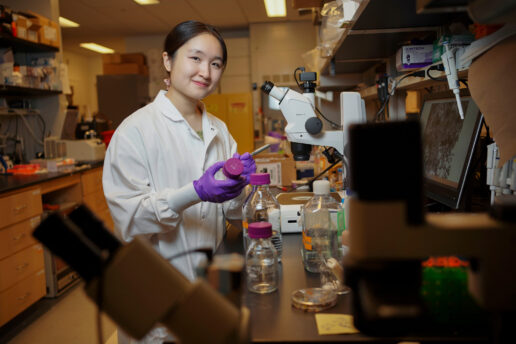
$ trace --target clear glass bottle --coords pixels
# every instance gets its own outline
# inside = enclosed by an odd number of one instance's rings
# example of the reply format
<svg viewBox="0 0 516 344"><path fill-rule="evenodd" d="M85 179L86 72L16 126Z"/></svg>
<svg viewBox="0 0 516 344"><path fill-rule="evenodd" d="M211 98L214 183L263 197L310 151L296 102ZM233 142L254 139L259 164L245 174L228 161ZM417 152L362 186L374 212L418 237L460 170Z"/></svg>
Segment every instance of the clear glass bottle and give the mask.
<svg viewBox="0 0 516 344"><path fill-rule="evenodd" d="M338 249L340 245L337 238L338 228L338 214L341 210L341 206L330 194L330 183L326 180L320 180L313 183L314 196L302 207L303 215L303 244L302 251L304 267L308 271L317 273L321 271L321 265L327 259L338 254Z"/></svg>
<svg viewBox="0 0 516 344"><path fill-rule="evenodd" d="M247 198L243 206L243 231L244 249L246 252L249 246L248 225L249 223L265 221L270 223L272 227L272 236L271 240L277 251L278 261L281 261L282 251L282 240L280 214L280 206L277 200L269 190L270 176L268 173L255 173L250 175L250 183L253 188L251 193Z"/></svg>
<svg viewBox="0 0 516 344"><path fill-rule="evenodd" d="M272 231L272 227L270 223L266 222L249 223L248 232L250 240L249 247L246 253L246 260L247 286L249 291L261 294L270 293L277 290L278 283L279 269L277 256L277 252L271 241Z"/></svg>

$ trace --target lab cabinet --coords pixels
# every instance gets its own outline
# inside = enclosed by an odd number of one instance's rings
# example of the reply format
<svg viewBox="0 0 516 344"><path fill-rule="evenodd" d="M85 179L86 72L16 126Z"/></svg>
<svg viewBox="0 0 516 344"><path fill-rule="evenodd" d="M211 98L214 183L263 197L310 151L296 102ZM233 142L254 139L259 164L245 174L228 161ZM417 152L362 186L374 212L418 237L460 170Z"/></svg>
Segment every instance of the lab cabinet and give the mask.
<svg viewBox="0 0 516 344"><path fill-rule="evenodd" d="M250 152L254 150L254 135L253 112L252 97L251 93L233 93L229 94L214 94L203 99L207 111L224 121L230 133L237 143L238 152L242 154L246 152Z"/></svg>
<svg viewBox="0 0 516 344"><path fill-rule="evenodd" d="M105 227L112 232L114 231L114 224L106 201L104 195L102 185L102 168L96 168L82 173L81 175L83 202L104 224Z"/></svg>
<svg viewBox="0 0 516 344"><path fill-rule="evenodd" d="M0 242L0 327L12 318L45 295L46 291L44 268L43 247L34 240L29 233L38 225L42 210L41 193L39 187L33 187L0 195Z"/></svg>
<svg viewBox="0 0 516 344"><path fill-rule="evenodd" d="M81 178L80 174L76 174L48 181L40 184L42 195L42 199L46 213L49 214L56 211L66 214L82 203ZM61 294L80 280L79 275L58 257L45 248L44 250L45 270L47 292L46 297L55 297Z"/></svg>
<svg viewBox="0 0 516 344"><path fill-rule="evenodd" d="M41 221L42 215L53 211L68 212L80 204L86 204L108 229L113 230L113 223L103 194L102 183L102 167L96 167L74 173L44 175L19 177L13 176L5 176L0 183L0 200L0 327L44 296L56 297L80 280L78 274L65 263L45 249L31 234ZM24 182L31 186L25 186Z"/></svg>

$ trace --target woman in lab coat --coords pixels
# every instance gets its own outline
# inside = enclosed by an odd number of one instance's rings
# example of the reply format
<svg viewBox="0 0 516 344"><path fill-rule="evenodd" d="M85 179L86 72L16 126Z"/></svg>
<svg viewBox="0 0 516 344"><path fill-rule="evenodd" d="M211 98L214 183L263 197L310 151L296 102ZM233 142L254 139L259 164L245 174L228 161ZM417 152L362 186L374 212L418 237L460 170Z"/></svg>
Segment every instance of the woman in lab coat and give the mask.
<svg viewBox="0 0 516 344"><path fill-rule="evenodd" d="M225 44L220 34L214 27L195 21L188 21L177 25L166 37L163 55L163 63L169 75L168 90L159 92L153 102L138 110L124 120L117 129L110 142L104 162L103 188L117 232L123 240L129 241L136 236L144 237L183 274L192 281L195 277L195 269L203 258L201 254L189 254L170 259L177 254L203 247L216 248L222 240L225 229L224 218L241 218L242 191L256 167L252 158L248 153L238 156L236 143L223 122L207 112L201 100L215 90L226 65L227 53ZM240 180L225 179L220 170L224 161L233 156L240 158L245 166L243 176ZM144 343L160 343L167 338L163 328L156 328L145 337ZM128 342L119 337L119 343Z"/></svg>

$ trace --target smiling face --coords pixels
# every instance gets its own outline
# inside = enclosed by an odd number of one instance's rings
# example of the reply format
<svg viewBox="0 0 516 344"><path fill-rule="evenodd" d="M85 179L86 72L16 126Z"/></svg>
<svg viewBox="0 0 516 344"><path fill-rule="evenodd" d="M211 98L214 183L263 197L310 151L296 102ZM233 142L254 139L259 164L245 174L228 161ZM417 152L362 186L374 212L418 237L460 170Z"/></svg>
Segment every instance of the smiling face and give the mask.
<svg viewBox="0 0 516 344"><path fill-rule="evenodd" d="M206 33L202 33L189 40L177 50L172 59L164 52L163 57L165 67L170 73L170 87L167 94L170 98L182 101L197 101L203 99L213 91L217 86L224 69L222 48L220 42L212 34Z"/></svg>

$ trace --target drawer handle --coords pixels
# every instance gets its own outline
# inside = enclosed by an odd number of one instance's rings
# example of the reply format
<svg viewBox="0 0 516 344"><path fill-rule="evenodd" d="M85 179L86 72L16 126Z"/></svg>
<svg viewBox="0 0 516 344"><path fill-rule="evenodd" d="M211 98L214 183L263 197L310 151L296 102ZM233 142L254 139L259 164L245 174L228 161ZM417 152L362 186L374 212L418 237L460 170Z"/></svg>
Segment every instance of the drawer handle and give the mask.
<svg viewBox="0 0 516 344"><path fill-rule="evenodd" d="M23 238L26 234L27 233L21 233L21 234L17 236L12 238L13 241L18 241Z"/></svg>
<svg viewBox="0 0 516 344"><path fill-rule="evenodd" d="M30 294L32 293L28 292L26 294L20 297L17 297L17 300L22 301L26 299L30 296Z"/></svg>
<svg viewBox="0 0 516 344"><path fill-rule="evenodd" d="M28 267L29 265L29 263L24 263L24 264L17 266L16 269L18 271L20 271Z"/></svg>
<svg viewBox="0 0 516 344"><path fill-rule="evenodd" d="M13 207L13 211L17 214L21 213L23 211L27 208L27 205L25 204L23 205L18 206L14 208Z"/></svg>

